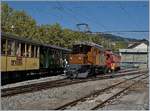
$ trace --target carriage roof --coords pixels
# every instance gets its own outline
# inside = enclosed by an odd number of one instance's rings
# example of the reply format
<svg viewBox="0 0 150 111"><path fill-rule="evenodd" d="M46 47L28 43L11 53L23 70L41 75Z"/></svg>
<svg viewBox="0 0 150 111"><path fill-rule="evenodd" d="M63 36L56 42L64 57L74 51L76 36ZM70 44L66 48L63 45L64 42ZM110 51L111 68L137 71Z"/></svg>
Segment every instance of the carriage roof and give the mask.
<svg viewBox="0 0 150 111"><path fill-rule="evenodd" d="M51 48L59 50L67 51L69 52L72 50L65 48L53 45L45 44L39 43L41 42L36 42L28 38L25 38L12 35L4 33L1 33L1 37L4 38L6 38L16 40L22 42L29 43L40 46Z"/></svg>

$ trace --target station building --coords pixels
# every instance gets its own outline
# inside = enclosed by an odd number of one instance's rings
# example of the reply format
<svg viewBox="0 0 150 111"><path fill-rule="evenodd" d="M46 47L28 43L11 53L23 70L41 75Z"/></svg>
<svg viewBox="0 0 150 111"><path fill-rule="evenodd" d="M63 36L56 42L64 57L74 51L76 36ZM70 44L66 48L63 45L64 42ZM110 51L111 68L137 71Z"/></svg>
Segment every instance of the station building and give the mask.
<svg viewBox="0 0 150 111"><path fill-rule="evenodd" d="M146 40L142 40L142 41L134 43L130 45L129 45L127 49L119 49L119 52L121 56L121 66L124 67L132 67L147 68L148 66L148 41Z"/></svg>

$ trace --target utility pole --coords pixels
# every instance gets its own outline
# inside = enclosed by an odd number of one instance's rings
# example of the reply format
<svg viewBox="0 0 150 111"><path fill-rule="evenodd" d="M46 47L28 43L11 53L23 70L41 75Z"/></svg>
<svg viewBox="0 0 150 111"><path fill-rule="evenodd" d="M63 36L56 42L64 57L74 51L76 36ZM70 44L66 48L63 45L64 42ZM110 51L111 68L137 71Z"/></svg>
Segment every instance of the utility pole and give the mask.
<svg viewBox="0 0 150 111"><path fill-rule="evenodd" d="M149 42L148 40L147 49L147 68L149 68Z"/></svg>

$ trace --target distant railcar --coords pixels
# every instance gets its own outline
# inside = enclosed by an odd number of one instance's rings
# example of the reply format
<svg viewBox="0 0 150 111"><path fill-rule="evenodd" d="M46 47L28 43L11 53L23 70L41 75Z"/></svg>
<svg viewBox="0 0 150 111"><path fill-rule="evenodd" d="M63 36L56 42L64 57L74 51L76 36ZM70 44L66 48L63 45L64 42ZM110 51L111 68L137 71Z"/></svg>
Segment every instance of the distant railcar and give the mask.
<svg viewBox="0 0 150 111"><path fill-rule="evenodd" d="M6 83L15 81L21 79L22 79L29 75L35 75L44 74L51 75L63 73L64 68L63 61L65 59L67 59L67 55L70 50L68 49L50 45L45 45L35 42L32 41L28 39L23 39L23 38L10 35L2 33L1 36L1 76L2 84L6 84Z"/></svg>
<svg viewBox="0 0 150 111"><path fill-rule="evenodd" d="M104 49L103 46L94 43L88 42L80 42L73 45L72 52L69 56L69 61L70 67L68 67L67 76L71 78L85 78L89 76L96 76L98 74L105 73L111 71L112 71L111 68L113 62L116 66L115 68L119 67L120 58L121 57L117 55L112 53L113 52Z"/></svg>
<svg viewBox="0 0 150 111"><path fill-rule="evenodd" d="M112 72L112 64L113 66L115 71L120 70L120 66L121 56L112 52L111 50L105 50L104 54L106 58L105 62L106 66L107 72Z"/></svg>

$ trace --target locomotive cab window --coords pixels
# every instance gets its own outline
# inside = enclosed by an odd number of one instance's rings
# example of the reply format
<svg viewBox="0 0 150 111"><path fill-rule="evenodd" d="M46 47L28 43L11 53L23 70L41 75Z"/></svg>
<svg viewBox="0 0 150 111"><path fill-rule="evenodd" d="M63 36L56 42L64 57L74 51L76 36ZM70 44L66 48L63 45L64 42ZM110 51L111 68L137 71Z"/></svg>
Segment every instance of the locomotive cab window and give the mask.
<svg viewBox="0 0 150 111"><path fill-rule="evenodd" d="M4 55L5 55L6 47L6 39L1 39L1 54Z"/></svg>
<svg viewBox="0 0 150 111"><path fill-rule="evenodd" d="M74 45L73 48L73 53L75 54L79 53L83 54L87 54L91 49L91 46L81 45Z"/></svg>
<svg viewBox="0 0 150 111"><path fill-rule="evenodd" d="M108 53L106 56L106 60L107 60L111 57L110 56Z"/></svg>

